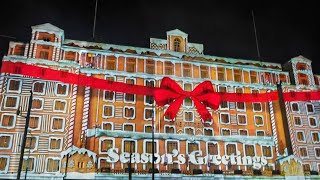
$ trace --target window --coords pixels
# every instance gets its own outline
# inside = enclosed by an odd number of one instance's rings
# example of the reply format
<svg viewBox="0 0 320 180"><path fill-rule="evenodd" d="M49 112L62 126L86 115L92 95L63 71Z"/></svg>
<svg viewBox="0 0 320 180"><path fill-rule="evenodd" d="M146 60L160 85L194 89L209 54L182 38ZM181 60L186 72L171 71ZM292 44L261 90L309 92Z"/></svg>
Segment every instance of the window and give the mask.
<svg viewBox="0 0 320 180"><path fill-rule="evenodd" d="M182 51L180 50L180 46L181 42L180 39L176 38L174 40L174 51L178 52Z"/></svg>
<svg viewBox="0 0 320 180"><path fill-rule="evenodd" d="M262 110L261 103L253 103L253 108L254 112L261 112Z"/></svg>
<svg viewBox="0 0 320 180"><path fill-rule="evenodd" d="M187 122L193 122L194 121L194 117L193 112L184 112L184 120Z"/></svg>
<svg viewBox="0 0 320 180"><path fill-rule="evenodd" d="M103 98L104 96L103 100L106 101L110 102L114 102L115 96L115 92L111 91L108 91L104 90L104 94ZM113 82L115 81L115 77L109 76L107 76L106 79L108 81Z"/></svg>
<svg viewBox="0 0 320 180"><path fill-rule="evenodd" d="M309 120L309 125L312 127L317 127L317 122L315 117L310 117L308 118Z"/></svg>
<svg viewBox="0 0 320 180"><path fill-rule="evenodd" d="M108 168L112 168L112 163L107 162L107 159L102 157L100 157L99 160L99 168L102 169Z"/></svg>
<svg viewBox="0 0 320 180"><path fill-rule="evenodd" d="M298 103L291 103L291 106L292 112L299 112L299 108Z"/></svg>
<svg viewBox="0 0 320 180"><path fill-rule="evenodd" d="M207 146L208 150L208 154L213 155L218 155L219 153L218 143L208 142L207 144L208 148Z"/></svg>
<svg viewBox="0 0 320 180"><path fill-rule="evenodd" d="M32 150L36 148L37 140L37 138L35 137L27 137L26 140L26 144L25 148L32 149Z"/></svg>
<svg viewBox="0 0 320 180"><path fill-rule="evenodd" d="M178 142L176 141L172 141L168 140L167 142L166 140L167 146L167 147L166 151L167 149L166 153L172 153L174 149L178 150L179 146L178 148Z"/></svg>
<svg viewBox="0 0 320 180"><path fill-rule="evenodd" d="M144 144L145 148L145 153L152 154L152 145L152 141L147 141L143 142L146 144ZM148 170L152 168L152 163L148 162L147 164L146 162L146 169ZM155 152L156 154L158 147L157 149L157 144L155 141L153 144L154 146Z"/></svg>
<svg viewBox="0 0 320 180"><path fill-rule="evenodd" d="M308 164L303 164L302 167L303 165L303 170L306 171L310 171L310 165Z"/></svg>
<svg viewBox="0 0 320 180"><path fill-rule="evenodd" d="M209 67L207 66L202 66L201 64L200 69L200 74L201 78L209 78Z"/></svg>
<svg viewBox="0 0 320 180"><path fill-rule="evenodd" d="M191 65L189 64L183 64L183 77L190 77L192 76L191 72L192 74L191 69Z"/></svg>
<svg viewBox="0 0 320 180"><path fill-rule="evenodd" d="M265 135L264 131L260 130L257 130L256 132L257 136L265 136Z"/></svg>
<svg viewBox="0 0 320 180"><path fill-rule="evenodd" d="M66 110L66 103L68 103L64 100L55 100L54 103L54 111L57 112L65 112Z"/></svg>
<svg viewBox="0 0 320 180"><path fill-rule="evenodd" d="M245 103L243 102L236 102L237 110L240 111L245 111ZM243 93L243 89L241 88L236 88L236 92L238 95L242 95Z"/></svg>
<svg viewBox="0 0 320 180"><path fill-rule="evenodd" d="M315 148L315 154L317 158L320 158L320 148Z"/></svg>
<svg viewBox="0 0 320 180"><path fill-rule="evenodd" d="M247 125L247 119L246 115L240 115L238 114L237 116L238 120L238 124L241 125Z"/></svg>
<svg viewBox="0 0 320 180"><path fill-rule="evenodd" d="M294 122L295 126L302 126L302 124L301 117L299 117L295 116L294 118Z"/></svg>
<svg viewBox="0 0 320 180"><path fill-rule="evenodd" d="M175 126L165 126L165 133L169 133L174 134L175 132Z"/></svg>
<svg viewBox="0 0 320 180"><path fill-rule="evenodd" d="M251 157L255 156L255 150L254 145L245 145L245 155L248 156L253 156Z"/></svg>
<svg viewBox="0 0 320 180"><path fill-rule="evenodd" d="M33 92L34 94L38 94L43 95L45 92L45 87L46 83L44 82L35 82L33 85Z"/></svg>
<svg viewBox="0 0 320 180"><path fill-rule="evenodd" d="M126 71L129 72L135 72L136 66L136 59L128 58L126 60Z"/></svg>
<svg viewBox="0 0 320 180"><path fill-rule="evenodd" d="M100 142L100 148L101 152L108 152L109 149L113 148L114 144L114 143L113 139L101 139Z"/></svg>
<svg viewBox="0 0 320 180"><path fill-rule="evenodd" d="M66 96L68 93L68 85L67 84L57 83L56 88L56 94L60 96Z"/></svg>
<svg viewBox="0 0 320 180"><path fill-rule="evenodd" d="M319 143L320 142L319 133L317 132L313 132L311 133L312 135L312 139L314 143Z"/></svg>
<svg viewBox="0 0 320 180"><path fill-rule="evenodd" d="M40 120L40 116L30 116L29 123L29 128L33 130L39 129L40 127L39 128Z"/></svg>
<svg viewBox="0 0 320 180"><path fill-rule="evenodd" d="M271 146L262 146L262 152L263 156L268 157L272 157L272 150Z"/></svg>
<svg viewBox="0 0 320 180"><path fill-rule="evenodd" d="M105 130L112 130L112 123L104 122L102 126L102 129Z"/></svg>
<svg viewBox="0 0 320 180"><path fill-rule="evenodd" d="M22 171L26 171L27 168L28 170L29 171L33 171L34 169L35 158L33 157L24 157L23 160L22 167Z"/></svg>
<svg viewBox="0 0 320 180"><path fill-rule="evenodd" d="M154 109L150 108L145 108L144 111L144 120L152 120L153 114Z"/></svg>
<svg viewBox="0 0 320 180"><path fill-rule="evenodd" d="M255 115L254 118L256 127L257 126L263 126L264 124L263 118L264 117L260 116Z"/></svg>
<svg viewBox="0 0 320 180"><path fill-rule="evenodd" d="M287 78L285 74L280 74L280 81L284 83L288 82L287 81Z"/></svg>
<svg viewBox="0 0 320 180"><path fill-rule="evenodd" d="M230 124L230 121L229 114L222 114L221 112L220 117L220 122L223 124Z"/></svg>
<svg viewBox="0 0 320 180"><path fill-rule="evenodd" d="M116 57L114 56L109 56L108 58L107 56L107 60L106 67L107 65L106 69L109 70L116 70Z"/></svg>
<svg viewBox="0 0 320 180"><path fill-rule="evenodd" d="M306 64L302 63L297 63L296 65L296 69L299 70L306 70L307 69Z"/></svg>
<svg viewBox="0 0 320 180"><path fill-rule="evenodd" d="M239 69L233 69L234 77L234 81L237 82L242 82L242 71Z"/></svg>
<svg viewBox="0 0 320 180"><path fill-rule="evenodd" d="M123 128L125 132L126 131L134 131L134 125L132 124L124 124L123 126L125 127Z"/></svg>
<svg viewBox="0 0 320 180"><path fill-rule="evenodd" d="M307 150L307 148L305 147L300 147L299 149L300 153L300 156L303 157L308 157Z"/></svg>
<svg viewBox="0 0 320 180"><path fill-rule="evenodd" d="M62 138L49 138L50 142L49 147L50 150L60 150L62 147Z"/></svg>
<svg viewBox="0 0 320 180"><path fill-rule="evenodd" d="M237 149L236 144L227 144L226 147L226 153L227 155L236 154Z"/></svg>
<svg viewBox="0 0 320 180"><path fill-rule="evenodd" d="M125 102L128 103L135 103L135 96L136 95L132 94L125 93ZM128 79L130 78L126 79L126 83L130 85L134 85L135 83L135 79Z"/></svg>
<svg viewBox="0 0 320 180"><path fill-rule="evenodd" d="M313 113L314 112L314 108L312 104L308 104L306 105L307 107L307 112L309 113Z"/></svg>
<svg viewBox="0 0 320 180"><path fill-rule="evenodd" d="M248 131L246 130L239 130L239 135L242 136L248 136Z"/></svg>
<svg viewBox="0 0 320 180"><path fill-rule="evenodd" d="M122 147L123 152L131 153L132 152L136 152L136 142L132 140L123 140L123 149ZM128 168L128 163L124 163L126 164L123 164L123 168ZM134 167L134 163L130 164L132 165L131 169L132 168Z"/></svg>
<svg viewBox="0 0 320 180"><path fill-rule="evenodd" d="M0 135L0 149L10 149L11 147L11 142L12 136L6 135Z"/></svg>
<svg viewBox="0 0 320 180"><path fill-rule="evenodd" d="M223 136L230 136L231 134L231 133L230 129L228 129L222 128L221 133Z"/></svg>
<svg viewBox="0 0 320 180"><path fill-rule="evenodd" d="M228 109L228 102L226 101L221 101L220 104L220 109ZM223 93L227 92L227 87L221 86L219 86L218 89L219 92Z"/></svg>
<svg viewBox="0 0 320 180"><path fill-rule="evenodd" d="M49 59L49 52L45 51L40 51L40 55L39 58L42 59Z"/></svg>
<svg viewBox="0 0 320 180"><path fill-rule="evenodd" d="M155 74L155 61L153 60L146 60L146 73L151 74Z"/></svg>
<svg viewBox="0 0 320 180"><path fill-rule="evenodd" d="M199 150L199 144L194 142L190 143L192 142L188 142L187 145L187 153L190 154L191 152ZM196 168L198 167L198 166L191 163L189 163L189 170L191 171Z"/></svg>
<svg viewBox="0 0 320 180"><path fill-rule="evenodd" d="M250 75L251 83L258 83L257 80L257 72L251 71L250 70Z"/></svg>
<svg viewBox="0 0 320 180"><path fill-rule="evenodd" d="M221 67L218 67L217 70L218 81L225 81L225 68ZM220 90L219 92L221 92Z"/></svg>
<svg viewBox="0 0 320 180"><path fill-rule="evenodd" d="M35 98L33 98L32 103L32 109L35 110L41 110L43 106L43 99Z"/></svg>
<svg viewBox="0 0 320 180"><path fill-rule="evenodd" d="M59 159L52 158L48 158L47 163L47 172L55 172L59 171L59 167L60 161Z"/></svg>
<svg viewBox="0 0 320 180"><path fill-rule="evenodd" d="M209 136L213 136L213 129L211 128L204 128L204 135Z"/></svg>
<svg viewBox="0 0 320 180"><path fill-rule="evenodd" d="M135 108L133 107L124 107L124 118L130 119L134 119L135 115Z"/></svg>
<svg viewBox="0 0 320 180"><path fill-rule="evenodd" d="M10 79L8 83L9 84L8 86L8 90L6 91L11 92L18 92L18 94L21 90L21 86L22 84L20 80L16 80Z"/></svg>
<svg viewBox="0 0 320 180"><path fill-rule="evenodd" d="M193 106L193 104L192 100L188 97L187 96L184 100L184 106L190 106L188 107ZM192 84L188 83L185 83L184 86L184 90L190 92L192 91Z"/></svg>
<svg viewBox="0 0 320 180"><path fill-rule="evenodd" d="M6 96L5 99L5 108L17 108L18 106L18 101L19 101L18 97Z"/></svg>
<svg viewBox="0 0 320 180"><path fill-rule="evenodd" d="M166 61L164 64L165 68L165 75L174 75L174 64L170 62Z"/></svg>
<svg viewBox="0 0 320 180"><path fill-rule="evenodd" d="M304 132L300 131L298 132L296 132L297 138L297 140L301 142L305 141L305 139Z"/></svg>
<svg viewBox="0 0 320 180"><path fill-rule="evenodd" d="M114 106L110 105L103 105L103 117L105 118L109 118L114 116Z"/></svg>
<svg viewBox="0 0 320 180"><path fill-rule="evenodd" d="M1 122L0 126L6 128L10 128L14 127L16 119L16 115L14 114L2 114L1 118Z"/></svg>
<svg viewBox="0 0 320 180"><path fill-rule="evenodd" d="M7 171L9 166L8 167L9 161L9 157L6 157L0 156L0 172L6 172Z"/></svg>
<svg viewBox="0 0 320 180"><path fill-rule="evenodd" d="M147 133L152 133L152 125L145 125L144 128L144 132Z"/></svg>
<svg viewBox="0 0 320 180"><path fill-rule="evenodd" d="M191 135L195 135L194 130L193 128L189 128L185 127L185 134Z"/></svg>
<svg viewBox="0 0 320 180"><path fill-rule="evenodd" d="M64 118L53 117L52 120L52 128L51 126L52 131L63 131L64 125Z"/></svg>
<svg viewBox="0 0 320 180"><path fill-rule="evenodd" d="M145 104L150 105L154 104L154 97L150 95L146 95L148 96L145 96ZM155 87L155 80L145 80L145 86L150 87Z"/></svg>

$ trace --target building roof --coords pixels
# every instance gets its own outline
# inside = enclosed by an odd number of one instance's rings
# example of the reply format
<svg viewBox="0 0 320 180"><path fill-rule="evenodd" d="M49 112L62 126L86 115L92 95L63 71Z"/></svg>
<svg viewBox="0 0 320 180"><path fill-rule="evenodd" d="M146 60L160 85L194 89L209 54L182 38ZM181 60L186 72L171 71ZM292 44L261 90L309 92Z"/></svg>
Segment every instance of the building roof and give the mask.
<svg viewBox="0 0 320 180"><path fill-rule="evenodd" d="M34 30L45 30L51 32L62 33L65 31L49 23L43 23L45 24L36 25L31 27L33 31Z"/></svg>
<svg viewBox="0 0 320 180"><path fill-rule="evenodd" d="M189 35L185 33L178 29L174 29L174 30L167 31L167 35L176 35L184 37L187 37Z"/></svg>

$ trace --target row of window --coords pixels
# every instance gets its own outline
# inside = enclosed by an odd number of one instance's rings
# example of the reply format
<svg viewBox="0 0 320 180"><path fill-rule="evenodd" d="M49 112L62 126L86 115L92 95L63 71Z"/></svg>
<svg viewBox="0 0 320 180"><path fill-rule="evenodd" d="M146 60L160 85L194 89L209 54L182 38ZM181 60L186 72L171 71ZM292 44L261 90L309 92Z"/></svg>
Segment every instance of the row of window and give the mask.
<svg viewBox="0 0 320 180"><path fill-rule="evenodd" d="M319 121L318 123L317 117L315 117L311 116L313 117L308 117L308 123L310 127L314 128L318 127ZM295 126L302 127L303 125L302 118L299 116L294 116L293 118L294 124Z"/></svg>
<svg viewBox="0 0 320 180"><path fill-rule="evenodd" d="M22 80L16 79L9 79L8 81L7 92L16 93L21 93L22 85ZM32 88L33 94L39 95L43 95L45 94L46 86L46 82L42 81L37 81L33 83ZM69 86L68 84L60 83L56 83L55 85L54 92L56 96L67 96L68 94Z"/></svg>
<svg viewBox="0 0 320 180"><path fill-rule="evenodd" d="M302 159L307 158L309 158L308 152L308 148L306 147L299 147L299 152L300 156ZM317 159L318 157L320 160L320 147L314 147L314 153Z"/></svg>
<svg viewBox="0 0 320 180"><path fill-rule="evenodd" d="M291 105L291 111L296 113L300 113L300 111L299 104L296 102L292 102L290 103ZM311 103L306 103L306 105L305 105L307 113L310 114L315 112L314 105Z"/></svg>
<svg viewBox="0 0 320 180"><path fill-rule="evenodd" d="M306 139L305 132L301 130L297 130L296 133L296 137L298 142L306 142ZM310 132L310 133L313 143L320 143L320 132L316 132L316 131L314 132Z"/></svg>
<svg viewBox="0 0 320 180"><path fill-rule="evenodd" d="M9 95L4 97L4 108L14 108L14 109L18 108L19 104L20 97L18 96L13 96ZM67 100L59 99L55 99L57 100L53 100L53 112L60 112L65 113L67 110ZM43 110L44 106L44 98L42 98L34 97L32 103L32 110Z"/></svg>
<svg viewBox="0 0 320 180"><path fill-rule="evenodd" d="M14 128L16 123L16 118L17 118L16 114L13 114L5 113L1 115L0 126L2 128L11 129L9 128ZM63 132L64 130L65 122L65 118L59 117L52 117L51 124L51 131L54 132ZM42 120L42 116L32 115L30 116L29 125L29 129L32 130L40 130Z"/></svg>
<svg viewBox="0 0 320 180"><path fill-rule="evenodd" d="M173 134L177 133L176 131L176 127L172 125L165 125L164 128L164 133L169 134ZM130 131L134 132L135 130L135 124L131 123L124 123L122 129L124 131ZM214 136L214 129L209 127L205 127L204 129L203 127L203 135L208 136ZM105 130L114 130L113 125L113 123L109 122L104 122L102 125L102 129ZM196 135L195 132L195 128L193 127L184 127L184 133L190 135ZM230 136L231 134L231 129L225 128L221 128L221 130L220 134L224 136ZM237 134L243 136L249 136L248 130L246 129L238 129L236 133ZM144 127L144 132L147 133L152 133L152 125L150 124L145 124ZM256 130L256 136L265 136L265 131L263 130Z"/></svg>
<svg viewBox="0 0 320 180"><path fill-rule="evenodd" d="M62 149L63 138L55 137L49 137L49 141L48 150L51 151L61 151ZM0 149L11 149L12 147L13 135L4 134L0 134ZM38 144L39 136L31 136L26 138L26 148L32 150L37 150L38 146Z"/></svg>
<svg viewBox="0 0 320 180"><path fill-rule="evenodd" d="M45 168L45 172L56 172L60 171L59 164L60 166L60 158L54 157L48 157L45 162L46 164ZM32 156L28 156L30 157L24 157L23 161L22 170L24 173L28 167L28 172L35 172L36 158ZM9 167L10 157L11 156L4 156L0 155L0 172L7 172Z"/></svg>

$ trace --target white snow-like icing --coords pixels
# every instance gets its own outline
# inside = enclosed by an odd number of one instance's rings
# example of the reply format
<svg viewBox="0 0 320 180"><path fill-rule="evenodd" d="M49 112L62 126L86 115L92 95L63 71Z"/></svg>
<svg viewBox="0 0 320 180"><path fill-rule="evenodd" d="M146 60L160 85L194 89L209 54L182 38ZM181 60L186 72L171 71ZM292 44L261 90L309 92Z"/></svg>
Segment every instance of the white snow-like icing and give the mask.
<svg viewBox="0 0 320 180"><path fill-rule="evenodd" d="M269 145L274 146L274 144L273 137L251 136L210 136L198 135L192 136L185 134L179 134L159 133L155 133L154 135L155 139L173 139L185 141L187 140L192 141L205 141L203 142L212 141L237 142L246 143L260 144L265 145ZM96 136L98 137L103 136L116 137L127 138L138 139L136 140L143 139L151 139L153 134L149 133L138 132L120 131L105 130L97 129L88 129L87 132L87 136L90 137Z"/></svg>
<svg viewBox="0 0 320 180"><path fill-rule="evenodd" d="M13 48L17 45L24 45L26 44L22 42L18 42L10 41L9 44L9 48Z"/></svg>
<svg viewBox="0 0 320 180"><path fill-rule="evenodd" d="M61 152L61 158L62 158L67 155L69 155L69 157L70 157L75 154L77 153L80 154L85 154L85 153L90 157L92 157L94 162L96 163L97 157L96 153L93 152L87 149L83 148L79 148L75 146L74 146L70 147L70 148L66 150Z"/></svg>
<svg viewBox="0 0 320 180"><path fill-rule="evenodd" d="M174 30L167 31L166 34L168 35L181 36L185 38L189 35L184 32L178 29L174 29Z"/></svg>
<svg viewBox="0 0 320 180"><path fill-rule="evenodd" d="M204 47L203 44L195 43L189 43L187 44L188 48L193 47L197 49L200 53L204 53L203 52Z"/></svg>
<svg viewBox="0 0 320 180"><path fill-rule="evenodd" d="M290 58L292 59L287 62L291 62L294 63L295 61L295 63L299 62L306 63L309 65L311 65L312 61L308 59L301 55L298 56L293 58Z"/></svg>
<svg viewBox="0 0 320 180"><path fill-rule="evenodd" d="M159 45L160 44L167 44L167 40L163 39L154 38L150 38L150 43L154 43Z"/></svg>
<svg viewBox="0 0 320 180"><path fill-rule="evenodd" d="M36 25L31 27L32 29L33 34L35 31L42 32L46 32L50 34L55 34L59 36L63 36L64 32L65 31L49 23L45 23L45 24Z"/></svg>
<svg viewBox="0 0 320 180"><path fill-rule="evenodd" d="M289 155L289 156L277 158L277 160L281 165L285 162L288 162L290 165L290 160L293 159L294 161L302 164L302 163L301 159L293 155Z"/></svg>
<svg viewBox="0 0 320 180"><path fill-rule="evenodd" d="M61 45L61 43L57 42L49 42L42 40L31 40L31 43L39 44L44 45L55 46L60 47Z"/></svg>

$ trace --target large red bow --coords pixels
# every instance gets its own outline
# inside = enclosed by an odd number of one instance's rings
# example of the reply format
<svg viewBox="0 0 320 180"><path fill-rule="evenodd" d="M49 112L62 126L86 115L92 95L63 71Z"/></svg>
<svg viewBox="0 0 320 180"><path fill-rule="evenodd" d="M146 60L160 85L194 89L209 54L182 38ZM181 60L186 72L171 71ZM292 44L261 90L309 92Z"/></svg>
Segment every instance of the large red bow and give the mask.
<svg viewBox="0 0 320 180"><path fill-rule="evenodd" d="M169 116L173 120L176 116L183 101L187 96L193 101L195 106L197 109L200 116L204 122L213 118L205 106L207 106L214 110L219 108L220 101L220 97L218 94L214 93L212 85L210 81L205 81L201 83L191 92L185 91L173 80L167 77L164 77L161 82L160 89L155 90L154 95L155 100L158 106L163 106L167 104L171 104L170 105L163 116Z"/></svg>

